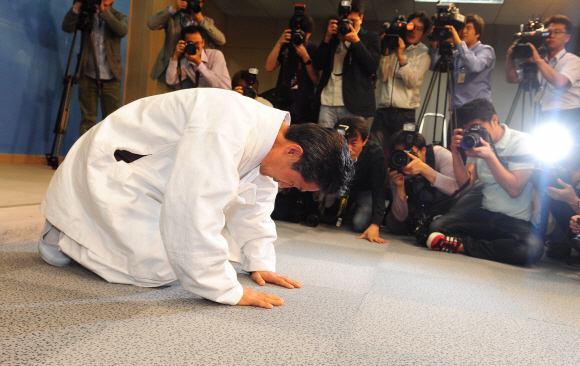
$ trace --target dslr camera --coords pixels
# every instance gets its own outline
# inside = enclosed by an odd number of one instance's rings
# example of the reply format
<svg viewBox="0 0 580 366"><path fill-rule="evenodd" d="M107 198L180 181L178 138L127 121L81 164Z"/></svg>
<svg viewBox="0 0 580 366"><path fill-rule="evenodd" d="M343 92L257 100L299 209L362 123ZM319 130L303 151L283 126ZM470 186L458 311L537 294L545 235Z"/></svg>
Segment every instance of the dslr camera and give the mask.
<svg viewBox="0 0 580 366"><path fill-rule="evenodd" d="M412 123L405 123L403 128L405 137L404 150L396 149L391 152L389 159L389 166L391 170L396 170L402 173L402 169L406 167L411 160L411 159L407 154L407 152L414 156L418 157L417 153L412 150L412 147L415 145L417 136L416 128L416 124L411 122Z"/></svg>
<svg viewBox="0 0 580 366"><path fill-rule="evenodd" d="M384 54L387 49L390 51L397 49L399 46L399 37L405 40L406 32L409 31L413 31L415 28L415 24L411 22L407 22L404 15L400 15L391 23L385 22L383 25L384 32L384 36L381 42L381 53Z"/></svg>
<svg viewBox="0 0 580 366"><path fill-rule="evenodd" d="M527 43L533 44L540 53L544 50L544 40L550 37L551 31L544 27L544 25L538 18L534 20L529 20L527 24L520 24L520 32L514 34L514 39L516 40L516 44L511 55L512 59L526 59L532 57L532 50Z"/></svg>
<svg viewBox="0 0 580 366"><path fill-rule="evenodd" d="M434 22L434 28L430 38L435 41L444 41L448 39L452 36L451 31L445 27L449 25L454 27L459 32L465 25L465 16L460 14L458 8L452 3L444 3L440 1L436 6L437 13L431 17Z"/></svg>
<svg viewBox="0 0 580 366"><path fill-rule="evenodd" d="M197 47L195 43L191 41L187 41L185 44L185 47L184 52L188 55L192 56L196 54L197 52Z"/></svg>
<svg viewBox="0 0 580 366"><path fill-rule="evenodd" d="M257 95L257 92L255 88L254 90L254 85L256 81L258 70L257 68L249 68L247 72L243 77L246 82L247 85L243 87L243 95L248 97L252 99L256 99Z"/></svg>
<svg viewBox="0 0 580 366"><path fill-rule="evenodd" d="M482 146L480 141L480 137L484 139L488 144L491 140L490 136L487 130L479 124L473 124L470 128L462 132L463 137L460 142L461 147L466 151L474 149L474 148Z"/></svg>
<svg viewBox="0 0 580 366"><path fill-rule="evenodd" d="M300 46L300 45L305 43L306 39L306 35L303 29L303 23L305 19L304 13L306 5L297 3L294 7L294 14L291 18L289 23L289 27L291 30L291 43L296 46Z"/></svg>
<svg viewBox="0 0 580 366"><path fill-rule="evenodd" d="M80 0L81 4L80 11L82 13L95 14L97 9L101 4L102 0Z"/></svg>
<svg viewBox="0 0 580 366"><path fill-rule="evenodd" d="M200 13L202 9L201 5L201 1L197 0L188 0L187 3L187 8L185 9L187 12Z"/></svg>
<svg viewBox="0 0 580 366"><path fill-rule="evenodd" d="M337 23L338 28L337 30L337 34L343 36L351 32L350 27L354 23L347 18L350 13L352 8L351 5L351 1L347 0L344 0L339 3L338 13L341 18Z"/></svg>

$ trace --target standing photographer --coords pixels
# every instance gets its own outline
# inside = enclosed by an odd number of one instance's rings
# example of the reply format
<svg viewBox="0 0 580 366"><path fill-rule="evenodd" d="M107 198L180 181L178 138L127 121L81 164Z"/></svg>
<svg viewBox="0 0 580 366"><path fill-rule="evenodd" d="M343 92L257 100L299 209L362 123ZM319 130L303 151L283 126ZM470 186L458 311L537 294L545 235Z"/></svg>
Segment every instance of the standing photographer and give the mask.
<svg viewBox="0 0 580 366"><path fill-rule="evenodd" d="M183 88L202 87L220 88L230 90L230 84L231 82L223 53L215 49L204 49L205 41L201 35L202 29L196 26L188 26L182 30L183 39L178 42L174 53L167 68L166 77L166 83L171 86L176 87L180 84ZM181 78L179 78L178 67L179 65ZM180 59L181 55L185 56Z"/></svg>
<svg viewBox="0 0 580 366"><path fill-rule="evenodd" d="M76 1L73 6L66 14L62 23L62 30L68 33L75 32L81 15L91 17L88 21L93 35L96 55L94 55L91 40L91 32L83 31L84 43L81 51L79 88L78 95L81 112L80 135L82 135L95 125L97 119L99 99L101 103L102 119L106 118L110 114L119 108L121 100L121 88L122 68L120 46L121 40L127 33L127 22L126 15L111 7L115 0L102 0L101 4L96 7L96 12L91 8L94 4L85 4L81 1ZM96 58L97 65L93 62Z"/></svg>
<svg viewBox="0 0 580 366"><path fill-rule="evenodd" d="M403 125L408 122L416 123L415 111L420 105L420 89L424 76L430 65L430 59L427 48L421 41L430 27L431 22L426 12L417 12L410 15L407 21L414 23L414 30L406 32L404 39L399 37L398 47L392 51L386 46L381 57L380 64L377 74L379 80L377 87L377 110L372 124L370 138L386 150L388 141L391 135L403 129ZM380 38L385 38L385 32Z"/></svg>
<svg viewBox="0 0 580 366"><path fill-rule="evenodd" d="M577 121L580 110L580 58L572 53L567 52L565 47L571 37L572 23L565 15L553 15L546 20L544 24L551 32L551 36L544 41L548 52L547 58L542 58L533 44L528 43L533 55L528 61L536 65L538 70L538 78L540 85L540 89L536 98L541 104L541 121L555 120L566 124L576 137L580 137L580 126ZM518 83L520 79L519 73L516 69L512 55L515 44L509 48L506 63L506 78L508 83Z"/></svg>
<svg viewBox="0 0 580 366"><path fill-rule="evenodd" d="M483 184L482 208L455 206L446 214L432 222L429 229L431 233L426 245L433 250L467 254L474 257L511 264L525 265L539 260L543 253L544 246L542 242L533 232L533 227L530 221L532 213L532 188L529 182L534 164L522 162L507 162L499 159L503 156L516 156L529 155L529 134L510 129L506 124L499 124L498 117L491 102L486 99L477 99L463 105L457 112L458 122L472 133L479 128L478 146L465 152L468 158L465 166L460 153L463 129L456 129L450 145L452 154L455 177L461 187L468 181L471 187L478 178Z"/></svg>
<svg viewBox="0 0 580 366"><path fill-rule="evenodd" d="M398 235L410 235L415 227L415 222L421 211L429 210L433 212L431 217L444 213L434 206L434 202L441 202L444 197L452 195L459 187L454 174L452 155L450 151L440 146L427 145L423 135L417 132L411 151L414 153L407 153L410 160L402 170L389 169L390 184L393 199L391 209L387 215L386 222L387 229L392 233ZM406 131L400 130L391 137L389 144L394 150L404 151L406 147Z"/></svg>
<svg viewBox="0 0 580 366"><path fill-rule="evenodd" d="M451 33L453 43L455 48L453 52L452 60L454 68L454 92L451 96L451 108L454 112L464 104L474 99L480 98L484 98L491 101L491 80L492 72L495 66L495 53L492 47L481 43L480 38L483 33L484 27L484 20L476 14L466 15L465 25L459 33L453 26L447 25L447 27ZM431 41L431 49L429 50L431 58L431 70L435 69L437 63L441 58L438 54L439 41Z"/></svg>
<svg viewBox="0 0 580 366"><path fill-rule="evenodd" d="M314 67L318 70L323 70L317 91L320 95L321 104L318 123L323 126L332 128L338 120L344 117L359 116L364 119L374 116L376 109L374 93L374 76L378 67L380 55L380 38L375 32L363 30L361 26L364 14L364 3L360 0L353 0L350 4L348 14L346 18L350 32L339 35L338 20L330 20L324 40L315 53L313 59Z"/></svg>
<svg viewBox="0 0 580 366"><path fill-rule="evenodd" d="M281 65L276 88L282 103L276 107L290 112L293 123L314 122L318 119L318 115L313 116L312 107L315 90L320 77L318 71L314 69L311 57L318 48L317 44L309 40L314 28L313 18L302 14L300 28L303 34L294 34L295 42L293 40L293 29L285 29L267 58L265 70L271 72ZM296 15L290 21L291 28Z"/></svg>
<svg viewBox="0 0 580 366"><path fill-rule="evenodd" d="M152 16L147 23L148 27L152 30L165 30L165 41L163 47L160 51L151 73L150 77L155 80L165 82L164 72L165 72L172 56L175 52L176 46L181 38L181 30L189 26L200 26L203 30L202 35L206 41L208 48L213 48L216 46L223 46L226 41L224 34L214 25L213 19L203 15L201 11L203 8L204 0L199 0L195 1L191 0L176 0L176 4L165 9ZM200 7L197 10L193 5Z"/></svg>

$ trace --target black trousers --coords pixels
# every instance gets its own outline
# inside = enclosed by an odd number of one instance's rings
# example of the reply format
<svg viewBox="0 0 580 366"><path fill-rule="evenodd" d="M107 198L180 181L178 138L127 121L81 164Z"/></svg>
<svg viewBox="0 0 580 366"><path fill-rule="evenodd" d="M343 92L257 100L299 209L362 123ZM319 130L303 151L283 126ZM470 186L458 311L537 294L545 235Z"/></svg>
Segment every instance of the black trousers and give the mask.
<svg viewBox="0 0 580 366"><path fill-rule="evenodd" d="M387 149L390 136L399 131L402 130L405 123L416 123L415 116L415 109L389 108L378 108L374 117L374 118L370 133L370 140L375 142L382 146L384 150Z"/></svg>
<svg viewBox="0 0 580 366"><path fill-rule="evenodd" d="M530 222L508 216L501 213L489 211L483 208L466 208L454 207L449 213L440 217L431 223L429 232L440 232L446 235L463 238L465 253L470 256L505 263L519 265L524 265L532 263L540 259L543 253L544 245L534 232L533 226Z"/></svg>

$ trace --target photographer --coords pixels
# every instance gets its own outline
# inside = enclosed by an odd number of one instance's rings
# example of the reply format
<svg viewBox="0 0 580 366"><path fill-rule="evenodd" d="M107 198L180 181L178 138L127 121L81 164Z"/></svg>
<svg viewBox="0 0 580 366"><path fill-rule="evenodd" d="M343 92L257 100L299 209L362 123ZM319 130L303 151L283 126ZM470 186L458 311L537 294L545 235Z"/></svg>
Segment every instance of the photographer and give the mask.
<svg viewBox="0 0 580 366"><path fill-rule="evenodd" d="M431 22L426 12L417 12L410 15L407 21L414 23L414 30L406 32L404 39L399 37L399 46L394 50L385 49L381 57L378 75L377 110L373 122L370 135L371 141L375 141L386 150L389 137L403 128L404 123L409 122L415 123L415 111L420 105L420 89L424 76L430 65L430 59L427 48L421 41L430 27ZM385 37L384 33L381 38Z"/></svg>
<svg viewBox="0 0 580 366"><path fill-rule="evenodd" d="M244 89L248 87L249 71L247 70L240 70L233 75L231 83L232 89L240 94L244 95ZM254 99L260 103L273 108L272 102L271 104L267 99L263 98L258 95L259 85L259 80L256 78L252 86L255 95Z"/></svg>
<svg viewBox="0 0 580 366"><path fill-rule="evenodd" d="M451 108L454 112L464 104L474 99L481 98L491 100L491 78L495 63L495 53L492 47L481 43L480 38L483 33L484 27L484 20L476 14L466 15L465 26L458 32L453 26L447 25L447 27L451 33L454 46L452 60L454 68L454 92L451 96ZM439 41L431 41L431 47L429 51L431 58L431 70L435 69L437 63L440 59L438 53Z"/></svg>
<svg viewBox="0 0 580 366"><path fill-rule="evenodd" d="M299 44L292 43L292 29L286 29L271 51L266 62L266 71L271 72L281 65L276 88L282 101L276 108L289 111L292 118L292 123L299 123L317 121L318 115L313 115L312 101L319 78L319 72L314 69L311 57L318 48L317 44L309 40L314 28L313 19L309 16L303 16L300 29L304 32L304 42Z"/></svg>
<svg viewBox="0 0 580 366"><path fill-rule="evenodd" d="M178 41L173 55L169 63L166 74L166 83L176 88L179 84L182 88L201 87L220 88L230 90L231 82L223 53L215 49L204 49L205 41L202 37L201 32L201 28L196 26L188 26L182 30L183 40ZM191 50L186 50L186 44L190 45ZM178 73L178 65L180 68L180 79ZM185 56L180 59L181 55Z"/></svg>
<svg viewBox="0 0 580 366"><path fill-rule="evenodd" d="M148 27L152 30L165 30L165 41L163 47L160 51L151 73L150 78L164 82L166 79L164 74L170 62L171 57L175 54L176 46L181 38L181 30L189 26L200 26L203 30L202 35L209 49L217 46L223 46L226 41L224 34L214 25L213 19L203 15L201 10L196 13L190 3L196 3L202 9L205 0L194 1L176 0L175 5L169 7L152 16L147 22Z"/></svg>
<svg viewBox="0 0 580 366"><path fill-rule="evenodd" d="M379 235L379 230L385 211L385 204L384 183L386 176L386 171L383 152L381 147L375 143L368 141L368 123L361 118L357 117L344 117L337 122L335 128L341 127L346 128L345 137L347 139L351 157L354 162L355 172L350 188L350 195L346 212L348 221L352 221L352 227L355 232L363 233L357 239L366 239L371 242L378 243L387 243Z"/></svg>
<svg viewBox="0 0 580 366"><path fill-rule="evenodd" d="M88 21L92 30L96 55L93 55L91 39L91 32L83 32L84 42L83 50L81 50L79 90L78 95L81 111L80 136L96 124L99 100L100 99L103 119L119 108L121 100L121 89L122 67L120 47L121 40L127 33L127 20L126 15L111 7L115 0L102 0L100 6L96 6L96 11L90 11L87 16L92 17ZM77 0L66 14L62 23L62 30L68 33L75 33L81 15L83 2ZM96 56L97 65L93 64ZM85 4L89 6L93 4Z"/></svg>
<svg viewBox="0 0 580 366"><path fill-rule="evenodd" d="M529 181L534 165L529 163L505 161L499 157L529 155L529 134L510 129L506 124L499 124L499 119L491 102L486 99L477 99L463 105L457 112L459 123L465 128L469 128L471 134L480 127L479 133L478 146L465 152L468 158L465 166L460 153L463 130L456 129L450 145L453 158L454 173L458 184L462 187L467 181L471 187L478 178L483 184L482 208L466 208L456 205L446 214L432 222L429 229L431 233L426 245L433 250L467 254L479 258L511 264L524 265L539 260L543 253L544 245L535 234L530 220L532 212L532 188Z"/></svg>
<svg viewBox="0 0 580 366"><path fill-rule="evenodd" d="M314 69L323 70L317 90L321 104L318 123L326 127L333 127L338 120L344 117L359 116L365 119L374 116L376 108L374 92L374 76L378 67L380 55L380 38L375 32L363 30L361 26L364 14L364 6L362 0L353 0L346 18L350 22L349 26L350 32L343 35L338 34L338 20L330 20L324 40L313 56Z"/></svg>
<svg viewBox="0 0 580 366"><path fill-rule="evenodd" d="M406 152L410 160L406 166L400 171L389 168L390 184L393 199L391 209L387 215L386 222L387 229L392 233L398 235L410 235L415 227L414 219L418 217L420 210L433 210L433 216L444 213L437 211L437 207L432 207L435 201L439 202L443 197L452 195L459 187L454 174L452 155L450 151L440 146L426 145L424 135L417 133L414 144L411 148L414 154ZM391 136L389 144L394 150L405 150L406 138L405 140L406 131L402 130Z"/></svg>
<svg viewBox="0 0 580 366"><path fill-rule="evenodd" d="M566 124L576 137L580 137L580 129L577 122L577 118L580 112L580 58L572 53L567 52L565 46L571 39L572 22L564 15L554 15L545 20L544 24L551 32L550 37L546 39L545 43L548 53L547 58L542 58L533 44L527 43L532 51L532 57L526 61L535 64L538 70L538 79L541 86L537 97L541 105L541 121L547 121L552 119ZM516 83L520 81L521 73L517 71L512 55L515 44L509 48L506 63L506 78L508 83Z"/></svg>

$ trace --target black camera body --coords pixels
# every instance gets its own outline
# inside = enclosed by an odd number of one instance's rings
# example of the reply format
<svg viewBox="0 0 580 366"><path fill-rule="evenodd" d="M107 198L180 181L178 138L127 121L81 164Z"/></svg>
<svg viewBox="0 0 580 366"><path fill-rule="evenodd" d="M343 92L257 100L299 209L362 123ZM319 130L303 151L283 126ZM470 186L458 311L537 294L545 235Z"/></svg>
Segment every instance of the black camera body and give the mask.
<svg viewBox="0 0 580 366"><path fill-rule="evenodd" d="M351 1L347 0L344 0L339 3L338 13L341 18L338 20L337 25L338 26L337 33L338 35L343 36L351 32L350 27L354 23L347 18L350 13L352 8L351 5Z"/></svg>
<svg viewBox="0 0 580 366"><path fill-rule="evenodd" d="M461 147L466 151L474 149L474 148L482 146L480 140L482 137L488 144L491 140L489 133L486 129L479 124L474 124L467 130L462 131L463 137L460 142Z"/></svg>
<svg viewBox="0 0 580 366"><path fill-rule="evenodd" d="M200 13L202 9L201 5L201 1L197 0L188 0L187 3L187 8L185 9L187 12Z"/></svg>
<svg viewBox="0 0 580 366"><path fill-rule="evenodd" d="M526 59L532 57L533 53L531 48L527 43L532 43L541 54L544 49L544 40L550 37L551 31L544 27L544 24L538 19L533 20L529 20L527 24L520 24L520 32L514 34L514 39L516 40L516 44L511 55L512 59Z"/></svg>
<svg viewBox="0 0 580 366"><path fill-rule="evenodd" d="M97 9L97 7L101 6L102 0L80 0L81 4L80 11L82 13L87 13L92 14L96 13Z"/></svg>
<svg viewBox="0 0 580 366"><path fill-rule="evenodd" d="M449 25L454 27L459 32L465 25L465 16L459 13L459 9L452 3L444 3L440 2L436 5L437 13L431 17L434 22L434 27L430 37L433 41L444 41L450 38L452 35L450 30L445 27Z"/></svg>
<svg viewBox="0 0 580 366"><path fill-rule="evenodd" d="M305 4L295 4L294 10L294 14L291 18L289 23L289 27L291 30L291 43L296 46L300 46L306 42L306 35L303 29L303 23L305 19L304 13L305 11Z"/></svg>
<svg viewBox="0 0 580 366"><path fill-rule="evenodd" d="M192 56L196 54L197 52L197 47L195 43L191 41L187 41L185 44L185 47L184 52L188 55Z"/></svg>
<svg viewBox="0 0 580 366"><path fill-rule="evenodd" d="M257 68L249 68L248 72L244 75L244 81L245 79L247 85L243 88L243 95L252 99L255 99L257 96L257 92L255 88L254 90L254 84L256 81L258 70Z"/></svg>
<svg viewBox="0 0 580 366"><path fill-rule="evenodd" d="M396 50L399 46L399 38L405 39L407 31L413 31L415 27L414 23L406 21L405 15L400 15L391 23L387 22L383 24L384 34L383 38L381 41L381 52L384 54L387 49L391 51Z"/></svg>

